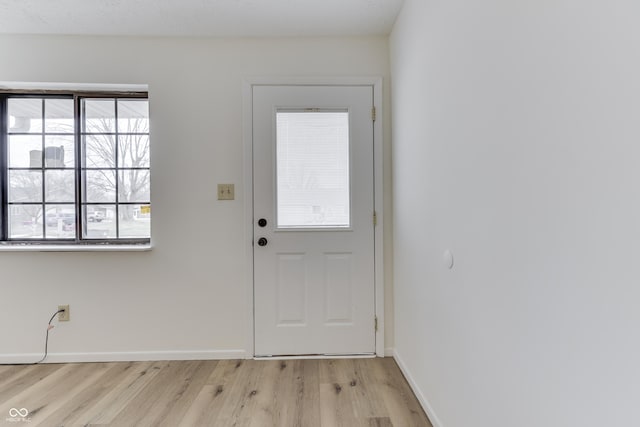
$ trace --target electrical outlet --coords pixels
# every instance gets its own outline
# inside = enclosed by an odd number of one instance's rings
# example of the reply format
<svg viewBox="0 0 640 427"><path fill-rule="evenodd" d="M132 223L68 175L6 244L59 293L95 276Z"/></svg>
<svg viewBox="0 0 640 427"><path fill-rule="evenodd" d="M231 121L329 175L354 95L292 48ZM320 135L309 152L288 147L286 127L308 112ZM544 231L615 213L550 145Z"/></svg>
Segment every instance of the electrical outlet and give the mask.
<svg viewBox="0 0 640 427"><path fill-rule="evenodd" d="M57 310L64 310L64 312L59 313L58 316L58 320L61 321L69 321L70 319L70 310L69 305L59 305Z"/></svg>

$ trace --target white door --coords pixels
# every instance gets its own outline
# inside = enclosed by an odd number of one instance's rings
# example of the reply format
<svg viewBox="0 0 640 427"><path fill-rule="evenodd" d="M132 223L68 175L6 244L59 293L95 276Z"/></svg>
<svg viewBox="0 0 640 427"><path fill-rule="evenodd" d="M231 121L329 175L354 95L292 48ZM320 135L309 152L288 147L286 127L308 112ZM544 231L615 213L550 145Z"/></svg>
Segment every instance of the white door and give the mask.
<svg viewBox="0 0 640 427"><path fill-rule="evenodd" d="M375 353L374 249L373 90L373 86L254 86L253 90L254 256L255 352L256 356Z"/></svg>

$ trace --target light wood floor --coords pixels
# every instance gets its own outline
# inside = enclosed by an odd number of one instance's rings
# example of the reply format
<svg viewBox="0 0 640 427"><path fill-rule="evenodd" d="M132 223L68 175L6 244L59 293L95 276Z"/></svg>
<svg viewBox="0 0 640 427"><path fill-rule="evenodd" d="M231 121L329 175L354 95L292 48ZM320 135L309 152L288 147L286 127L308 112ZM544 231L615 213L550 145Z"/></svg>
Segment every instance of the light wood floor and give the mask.
<svg viewBox="0 0 640 427"><path fill-rule="evenodd" d="M197 427L204 426L301 427L358 426L432 427L393 359L369 359L297 360L257 360L184 361L50 364L32 366L0 366L0 425L25 426L140 426ZM29 410L30 423L8 419L11 408Z"/></svg>

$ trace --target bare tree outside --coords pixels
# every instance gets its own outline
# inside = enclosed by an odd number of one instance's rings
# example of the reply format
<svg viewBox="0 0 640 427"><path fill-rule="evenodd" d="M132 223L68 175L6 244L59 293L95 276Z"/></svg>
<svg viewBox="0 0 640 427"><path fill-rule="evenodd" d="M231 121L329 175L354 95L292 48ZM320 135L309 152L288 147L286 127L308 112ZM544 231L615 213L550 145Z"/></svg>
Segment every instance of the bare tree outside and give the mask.
<svg viewBox="0 0 640 427"><path fill-rule="evenodd" d="M136 233L134 221L141 219L139 204L148 205L150 200L149 135L148 104L146 100L99 100L87 99L84 104L84 162L83 167L87 168L85 174L85 202L109 205L117 203L121 232L129 227L131 232Z"/></svg>
<svg viewBox="0 0 640 427"><path fill-rule="evenodd" d="M86 200L92 202L115 203L116 187L118 196L118 203L148 203L150 197L149 142L149 134L137 133L129 133L118 136L118 144L116 145L115 135L106 134L111 127L111 120L105 119L93 120L92 132L104 132L103 134L85 135L85 167L92 169L86 172ZM130 132L142 132L148 128L147 120L139 118L131 120ZM133 220L133 205L126 204L119 207L120 215L123 220ZM116 168L116 153L119 162Z"/></svg>

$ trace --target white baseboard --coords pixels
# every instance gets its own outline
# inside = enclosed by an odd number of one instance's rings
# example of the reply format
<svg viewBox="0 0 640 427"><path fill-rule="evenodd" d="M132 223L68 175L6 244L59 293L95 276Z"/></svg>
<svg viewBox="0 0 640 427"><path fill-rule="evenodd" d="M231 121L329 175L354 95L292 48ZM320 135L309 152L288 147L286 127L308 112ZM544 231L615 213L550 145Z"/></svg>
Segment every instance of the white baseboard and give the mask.
<svg viewBox="0 0 640 427"><path fill-rule="evenodd" d="M395 353L395 349L392 347L388 347L384 349L384 357L394 357Z"/></svg>
<svg viewBox="0 0 640 427"><path fill-rule="evenodd" d="M393 349L393 357L400 368L421 405L425 411L429 419L434 427L444 427L443 425L435 413L431 405L418 386L407 367L402 358L398 353L396 349Z"/></svg>
<svg viewBox="0 0 640 427"><path fill-rule="evenodd" d="M88 362L142 361L181 360L208 360L231 359L242 359L250 357L245 350L212 350L210 351L167 351L145 352L115 352L93 353L49 353L47 357L42 363L63 363ZM38 361L42 356L41 352L31 354L10 354L0 355L0 364L13 364L32 363Z"/></svg>

